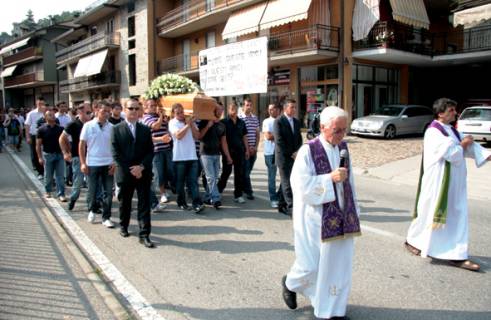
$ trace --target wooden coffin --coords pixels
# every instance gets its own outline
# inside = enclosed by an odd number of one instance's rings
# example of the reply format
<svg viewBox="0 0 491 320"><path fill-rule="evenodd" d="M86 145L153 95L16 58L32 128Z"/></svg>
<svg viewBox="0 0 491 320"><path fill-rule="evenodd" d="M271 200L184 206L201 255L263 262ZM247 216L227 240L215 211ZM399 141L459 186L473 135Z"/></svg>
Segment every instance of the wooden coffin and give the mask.
<svg viewBox="0 0 491 320"><path fill-rule="evenodd" d="M174 103L180 103L183 107L186 115L193 115L196 119L205 120L211 120L215 119L214 111L217 105L216 100L203 94L199 93L191 93L189 94L171 95L160 97L160 103L161 107L165 110L167 115L171 117L171 108Z"/></svg>

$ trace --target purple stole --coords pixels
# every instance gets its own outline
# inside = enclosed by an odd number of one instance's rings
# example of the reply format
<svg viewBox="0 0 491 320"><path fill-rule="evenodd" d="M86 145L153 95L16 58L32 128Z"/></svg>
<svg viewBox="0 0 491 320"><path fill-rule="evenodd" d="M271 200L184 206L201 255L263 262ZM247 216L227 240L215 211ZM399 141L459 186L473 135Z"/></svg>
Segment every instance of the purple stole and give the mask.
<svg viewBox="0 0 491 320"><path fill-rule="evenodd" d="M344 199L344 210L341 210L337 197L336 185L333 181L333 186L336 198L335 201L323 204L321 237L322 241L328 241L343 238L350 236L360 235L360 224L354 201L352 189L348 178L343 183ZM315 169L317 175L325 174L329 174L332 170L327 154L318 137L308 142ZM344 141L338 146L340 151L344 149L348 151L346 142ZM350 168L348 168L348 177L350 173Z"/></svg>
<svg viewBox="0 0 491 320"><path fill-rule="evenodd" d="M430 128L435 128L441 132L444 136L448 136L448 134L447 132L439 122L435 120L433 120L429 127ZM452 131L459 141L461 141L461 138L457 130L452 126L450 126Z"/></svg>

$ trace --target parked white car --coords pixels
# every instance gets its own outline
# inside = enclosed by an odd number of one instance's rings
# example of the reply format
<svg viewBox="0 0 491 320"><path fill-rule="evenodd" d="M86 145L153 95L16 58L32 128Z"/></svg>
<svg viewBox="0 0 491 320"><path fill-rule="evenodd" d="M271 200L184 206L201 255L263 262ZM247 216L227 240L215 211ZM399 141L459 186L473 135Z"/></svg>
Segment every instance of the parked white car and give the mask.
<svg viewBox="0 0 491 320"><path fill-rule="evenodd" d="M464 109L459 118L457 123L457 127L458 131L465 135L472 135L475 141L483 141L489 143L491 142L491 106L475 106Z"/></svg>
<svg viewBox="0 0 491 320"><path fill-rule="evenodd" d="M395 138L397 135L410 134L422 134L433 119L433 111L428 107L420 105L384 105L374 113L368 116L358 118L352 121L351 128L351 133L356 135L377 136L389 139Z"/></svg>

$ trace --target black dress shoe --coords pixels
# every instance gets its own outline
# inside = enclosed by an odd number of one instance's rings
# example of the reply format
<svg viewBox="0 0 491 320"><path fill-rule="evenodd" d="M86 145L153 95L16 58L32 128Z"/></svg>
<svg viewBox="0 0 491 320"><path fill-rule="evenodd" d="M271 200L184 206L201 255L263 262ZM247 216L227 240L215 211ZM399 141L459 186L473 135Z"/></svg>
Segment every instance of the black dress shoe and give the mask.
<svg viewBox="0 0 491 320"><path fill-rule="evenodd" d="M207 205L212 205L212 203L211 199L207 199L209 200L204 200L203 203Z"/></svg>
<svg viewBox="0 0 491 320"><path fill-rule="evenodd" d="M288 216L289 216L293 215L291 214L291 210L290 210L285 206L279 206L278 208L278 212Z"/></svg>
<svg viewBox="0 0 491 320"><path fill-rule="evenodd" d="M253 194L252 193L250 194L246 194L246 198L249 200L254 200L255 198Z"/></svg>
<svg viewBox="0 0 491 320"><path fill-rule="evenodd" d="M73 210L75 203L75 201L71 200L70 199L68 206L68 210L71 211Z"/></svg>
<svg viewBox="0 0 491 320"><path fill-rule="evenodd" d="M143 237L145 238L140 238L139 241L141 245L142 243L145 247L149 248L153 248L155 247L153 243L149 238L150 237Z"/></svg>
<svg viewBox="0 0 491 320"><path fill-rule="evenodd" d="M181 205L177 206L182 210L184 211L188 211L192 209L191 207L186 204Z"/></svg>
<svg viewBox="0 0 491 320"><path fill-rule="evenodd" d="M221 201L217 201L213 203L214 208L218 210L222 205Z"/></svg>
<svg viewBox="0 0 491 320"><path fill-rule="evenodd" d="M283 288L282 292L282 296L285 303L288 307L288 308L292 309L292 310L297 308L296 293L292 291L289 290L286 285L286 276L283 276L282 281L282 288Z"/></svg>
<svg viewBox="0 0 491 320"><path fill-rule="evenodd" d="M121 228L120 230L120 234L121 236L127 238L125 237L129 237L129 233L127 229L125 228Z"/></svg>

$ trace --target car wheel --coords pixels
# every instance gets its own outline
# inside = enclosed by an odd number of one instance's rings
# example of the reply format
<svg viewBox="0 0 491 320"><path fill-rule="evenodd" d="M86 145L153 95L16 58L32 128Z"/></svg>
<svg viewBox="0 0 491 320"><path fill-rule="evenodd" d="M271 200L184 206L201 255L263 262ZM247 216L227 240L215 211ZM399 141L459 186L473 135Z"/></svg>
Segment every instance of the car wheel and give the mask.
<svg viewBox="0 0 491 320"><path fill-rule="evenodd" d="M385 130L384 135L384 137L387 139L391 139L395 138L396 134L396 129L394 125L390 124L390 126L389 124Z"/></svg>

